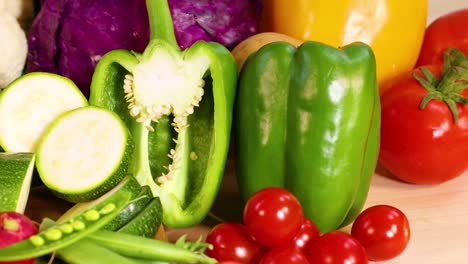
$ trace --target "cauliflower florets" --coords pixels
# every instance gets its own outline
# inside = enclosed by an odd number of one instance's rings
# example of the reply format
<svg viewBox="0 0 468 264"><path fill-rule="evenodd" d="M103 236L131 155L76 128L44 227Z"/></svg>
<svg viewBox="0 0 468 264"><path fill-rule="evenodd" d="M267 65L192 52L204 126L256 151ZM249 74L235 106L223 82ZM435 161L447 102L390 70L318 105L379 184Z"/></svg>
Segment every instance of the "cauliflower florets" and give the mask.
<svg viewBox="0 0 468 264"><path fill-rule="evenodd" d="M34 12L34 7L33 0L0 0L0 14L4 12L8 13L16 18L20 24L23 29L27 29L33 18Z"/></svg>
<svg viewBox="0 0 468 264"><path fill-rule="evenodd" d="M0 89L4 88L11 82L21 75L26 62L27 52L27 41L25 33L14 16L8 13L0 11L0 51L2 51L0 58Z"/></svg>

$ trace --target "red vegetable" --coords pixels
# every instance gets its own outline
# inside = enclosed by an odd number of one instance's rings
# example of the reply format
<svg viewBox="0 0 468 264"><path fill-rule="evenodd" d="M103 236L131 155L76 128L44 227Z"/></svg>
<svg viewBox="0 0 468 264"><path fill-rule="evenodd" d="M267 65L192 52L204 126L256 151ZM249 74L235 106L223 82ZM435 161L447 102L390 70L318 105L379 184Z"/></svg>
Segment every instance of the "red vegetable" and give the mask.
<svg viewBox="0 0 468 264"><path fill-rule="evenodd" d="M468 168L468 160L466 156L468 149L468 67L467 58L461 53L454 50L448 50L445 70L441 75L442 65L433 65L419 68L404 76L381 96L381 142L379 159L382 165L398 178L407 182L419 184L432 184L444 182L463 174ZM426 68L425 75L421 72ZM418 77L419 81L412 76Z"/></svg>
<svg viewBox="0 0 468 264"><path fill-rule="evenodd" d="M454 11L451 12L439 17L430 24L426 29L423 42L418 60L416 66L431 64L443 63L443 57L442 55L445 50L449 48L457 48L468 55L468 8Z"/></svg>
<svg viewBox="0 0 468 264"><path fill-rule="evenodd" d="M285 189L277 187L267 187L253 194L248 200L244 209L243 220L247 231L253 239L259 244L266 247L276 247L288 245L294 238L301 226L304 217L302 208L300 203L294 195Z"/></svg>
<svg viewBox="0 0 468 264"><path fill-rule="evenodd" d="M206 237L206 242L211 244L214 248L205 250L207 255L219 261L224 261L227 263L231 261L249 264L255 264L257 259L261 253L262 248L254 242L246 232L244 226L238 223L232 222L225 222L215 226Z"/></svg>
<svg viewBox="0 0 468 264"><path fill-rule="evenodd" d="M38 232L37 228L31 220L27 217L19 213L15 212L0 212L0 248L2 248L18 242L28 238ZM11 262L0 262L3 264L29 264L33 263L35 259L30 259L26 260Z"/></svg>
<svg viewBox="0 0 468 264"><path fill-rule="evenodd" d="M363 245L367 253L369 260L378 261L383 261L393 259L402 253L408 245L410 238L410 229L409 222L405 214L397 208L386 205L377 205L368 208L365 210L357 217L352 226L351 234Z"/></svg>
<svg viewBox="0 0 468 264"><path fill-rule="evenodd" d="M315 241L307 251L308 260L312 263L343 264L363 264L368 263L367 255L365 250L358 240L349 234L339 231L333 231L323 235Z"/></svg>
<svg viewBox="0 0 468 264"><path fill-rule="evenodd" d="M305 254L295 248L291 247L282 247L280 248L273 248L264 254L260 260L259 264L310 264Z"/></svg>
<svg viewBox="0 0 468 264"><path fill-rule="evenodd" d="M312 243L318 238L320 237L320 232L318 228L313 222L306 218L304 218L303 222L298 232L294 238L292 242L292 247L296 248L298 250L303 251L309 248Z"/></svg>

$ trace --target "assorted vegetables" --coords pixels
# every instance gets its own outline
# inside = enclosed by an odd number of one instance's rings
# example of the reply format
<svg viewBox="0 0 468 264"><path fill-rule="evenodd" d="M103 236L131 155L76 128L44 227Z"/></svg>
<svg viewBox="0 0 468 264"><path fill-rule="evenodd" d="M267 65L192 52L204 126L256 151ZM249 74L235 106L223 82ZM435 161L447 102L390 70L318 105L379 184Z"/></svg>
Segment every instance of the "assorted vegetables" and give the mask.
<svg viewBox="0 0 468 264"><path fill-rule="evenodd" d="M143 52L150 38L150 29L145 0L76 0L72 1L64 0L45 0L31 27L28 38L29 48L27 67L27 71L43 71L57 73L73 80L88 98L92 77L95 67L104 54L115 49L124 49L139 52ZM219 42L231 48L244 38L256 32L255 14L249 0L214 1L210 0L197 1L183 0L168 1L172 13L176 38L179 45L184 49L191 46L196 40L214 41Z"/></svg>
<svg viewBox="0 0 468 264"><path fill-rule="evenodd" d="M4 1L0 3L0 48L6 51L0 62L0 263L28 264L35 263L213 263L228 264L251 263L269 264L280 263L363 263L396 259L407 247L411 237L409 220L401 210L389 205L377 205L363 209L378 160L398 179L411 184L438 184L458 177L468 170L468 163L462 158L467 150L468 72L466 17L468 9L459 10L440 17L425 29L428 1L420 0L404 3L397 1L380 1L371 5L353 1L327 2L234 0L226 1L125 0L35 1ZM204 240L190 241L184 235L174 242L158 240L158 230L193 226L202 223L210 213L222 181L230 147L235 158L239 190L244 202L242 222L225 221L214 226ZM73 205L56 218L29 219L25 212L34 177L56 198Z"/></svg>

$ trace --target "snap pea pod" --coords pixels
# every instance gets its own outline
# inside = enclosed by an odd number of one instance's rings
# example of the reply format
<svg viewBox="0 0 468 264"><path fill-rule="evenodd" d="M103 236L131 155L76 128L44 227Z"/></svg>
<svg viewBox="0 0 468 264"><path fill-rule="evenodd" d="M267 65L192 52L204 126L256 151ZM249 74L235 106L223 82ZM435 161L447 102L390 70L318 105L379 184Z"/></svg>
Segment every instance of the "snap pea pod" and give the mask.
<svg viewBox="0 0 468 264"><path fill-rule="evenodd" d="M61 249L56 252L57 256L64 261L69 264L101 264L108 263L131 264L139 264L140 262L130 259L119 254L103 246L97 244L86 238L84 238L69 246Z"/></svg>
<svg viewBox="0 0 468 264"><path fill-rule="evenodd" d="M96 231L100 229L117 216L121 210L125 208L132 196L131 192L124 191L117 192L101 203L95 206L63 223L59 224L50 225L50 227L43 230L28 239L22 241L0 249L0 261L13 261L39 257L68 246ZM45 222L53 220L45 220Z"/></svg>
<svg viewBox="0 0 468 264"><path fill-rule="evenodd" d="M209 257L199 252L195 252L175 244L148 238L122 233L104 230L100 230L93 233L88 236L89 239L122 255L133 258L137 258L141 260L162 261L181 263L196 263L205 264L218 263L215 259Z"/></svg>

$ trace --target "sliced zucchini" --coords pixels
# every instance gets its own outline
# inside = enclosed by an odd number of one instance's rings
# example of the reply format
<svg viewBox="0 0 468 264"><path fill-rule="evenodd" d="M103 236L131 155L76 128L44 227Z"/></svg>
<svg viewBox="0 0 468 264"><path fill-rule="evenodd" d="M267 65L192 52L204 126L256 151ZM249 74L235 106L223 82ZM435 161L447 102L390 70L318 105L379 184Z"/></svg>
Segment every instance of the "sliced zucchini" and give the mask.
<svg viewBox="0 0 468 264"><path fill-rule="evenodd" d="M48 125L56 118L63 113L69 110L88 105L87 99L73 82L67 78L53 73L37 72L32 72L24 75L13 82L4 90L0 94L0 144L5 151L12 152L34 152L40 139Z"/></svg>
<svg viewBox="0 0 468 264"><path fill-rule="evenodd" d="M162 222L162 206L159 198L156 197L135 217L117 231L118 232L126 233L150 238L154 237L158 229Z"/></svg>
<svg viewBox="0 0 468 264"><path fill-rule="evenodd" d="M34 166L35 156L33 153L0 153L0 211L15 211L20 213L24 213L29 195Z"/></svg>
<svg viewBox="0 0 468 264"><path fill-rule="evenodd" d="M148 204L154 199L150 186L143 186L140 193L133 198L129 203L127 207L120 212L118 216L105 226L103 229L107 230L114 231L122 227L143 211Z"/></svg>
<svg viewBox="0 0 468 264"><path fill-rule="evenodd" d="M96 199L119 183L127 174L134 145L128 130L122 121L115 113L105 109L92 106L86 106L66 112L57 118L47 129L38 145L36 156L36 167L42 182L58 197L71 202L84 202Z"/></svg>

